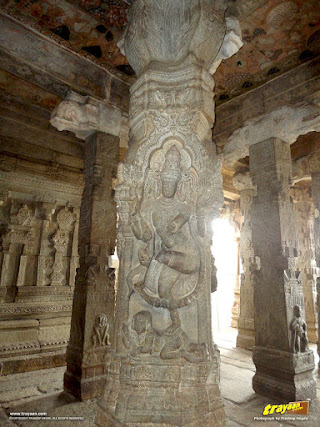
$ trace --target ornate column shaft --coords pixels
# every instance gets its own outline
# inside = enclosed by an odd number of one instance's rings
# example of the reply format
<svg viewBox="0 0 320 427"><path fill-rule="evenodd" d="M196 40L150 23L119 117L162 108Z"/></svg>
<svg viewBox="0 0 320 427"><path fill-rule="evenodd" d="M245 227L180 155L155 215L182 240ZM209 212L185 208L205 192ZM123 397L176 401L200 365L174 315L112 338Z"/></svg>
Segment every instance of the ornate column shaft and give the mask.
<svg viewBox="0 0 320 427"><path fill-rule="evenodd" d="M110 373L96 419L98 426L145 426L160 425L175 426L224 425L224 412L218 385L218 356L212 341L210 297L212 275L211 238L210 222L218 213L223 200L221 172L221 161L209 136L214 118L213 88L214 82L208 70L216 58L225 36L224 1L137 0L133 3L124 42L125 53L138 78L131 90L130 118L131 136L125 162L119 167L116 194L119 216L118 236L120 264L119 271L119 284L116 301L115 339L110 364Z"/></svg>
<svg viewBox="0 0 320 427"><path fill-rule="evenodd" d="M306 319L308 330L308 337L310 342L316 343L318 338L317 299L316 280L317 282L317 268L315 259L314 236L314 206L312 201L310 188L295 187L291 189L291 194L293 198L295 209L297 223L298 239L298 247L297 268L301 273L302 282L305 305Z"/></svg>
<svg viewBox="0 0 320 427"><path fill-rule="evenodd" d="M114 278L113 269L108 268L108 257L114 253L116 221L115 208L112 185L118 163L119 141L117 137L98 132L85 140L85 186L80 211L79 234L79 246L80 266L76 277L71 326L70 340L67 350L67 369L64 379L64 389L82 400L102 394L106 376L105 365L108 351L113 335L114 297Z"/></svg>
<svg viewBox="0 0 320 427"><path fill-rule="evenodd" d="M320 338L319 334L320 328L320 275L319 271L320 265L320 150L316 150L309 158L309 163L311 175L311 182L312 198L314 205L315 210L314 229L315 253L316 264L318 269L317 285L318 327L318 353L320 356ZM319 370L320 368L320 361L319 363Z"/></svg>
<svg viewBox="0 0 320 427"><path fill-rule="evenodd" d="M290 144L275 138L270 138L262 142L250 146L250 171L253 183L257 188L257 195L253 198L252 209L252 241L255 255L260 258L260 269L255 271L255 289L254 293L255 313L255 346L253 350L253 359L256 366L256 373L253 379L253 387L256 392L283 401L291 401L312 399L316 396L315 382L312 375L314 364L313 352L309 350L301 278L301 273L296 271L297 243L296 225L293 205L289 195L289 189L291 181L291 165Z"/></svg>
<svg viewBox="0 0 320 427"><path fill-rule="evenodd" d="M110 105L72 93L53 112L51 123L60 130L66 129L74 132L80 138L85 138L84 147L84 172L85 184L80 211L78 244L80 266L77 272L74 292L70 339L67 349L67 370L64 377L64 389L80 399L84 400L102 394L107 374L106 362L113 336L115 285L114 269L108 267L108 258L114 253L116 236L116 207L113 198L113 184L119 160L119 136L121 117L120 111ZM59 251L59 241L69 230L65 225L53 238L56 248L56 259L63 262L64 254ZM54 268L56 280L60 280L60 267ZM68 247L70 254L73 248ZM63 263L61 268L65 268Z"/></svg>
<svg viewBox="0 0 320 427"><path fill-rule="evenodd" d="M242 262L243 272L241 275L240 294L240 314L238 324L237 346L251 350L253 348L255 341L254 318L254 291L253 272L256 266L252 241L251 209L252 201L255 191L250 176L250 172L244 172L240 173L236 173L233 178L233 184L240 194L240 206L242 218L242 224L240 234L240 257Z"/></svg>

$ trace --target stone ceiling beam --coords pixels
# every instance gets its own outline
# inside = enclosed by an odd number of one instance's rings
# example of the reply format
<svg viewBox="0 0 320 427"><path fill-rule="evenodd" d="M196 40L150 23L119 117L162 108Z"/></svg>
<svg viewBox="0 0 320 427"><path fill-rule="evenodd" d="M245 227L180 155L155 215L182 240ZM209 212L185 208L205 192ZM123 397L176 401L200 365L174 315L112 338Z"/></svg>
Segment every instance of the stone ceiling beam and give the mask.
<svg viewBox="0 0 320 427"><path fill-rule="evenodd" d="M213 132L213 139L216 144L222 147L233 132L243 126L247 120L269 113L283 106L291 106L297 103L304 102L312 102L317 103L320 98L320 56L311 61L307 62L255 89L224 103L216 108L216 120Z"/></svg>
<svg viewBox="0 0 320 427"><path fill-rule="evenodd" d="M125 111L128 111L129 85L102 68L88 60L80 57L34 31L25 27L13 19L0 12L0 54L1 68L61 97L64 98L70 90L75 90L82 94L91 96L100 100L104 99Z"/></svg>
<svg viewBox="0 0 320 427"><path fill-rule="evenodd" d="M304 135L312 131L320 132L320 108L314 104L308 104L304 103L290 106L283 106L269 113L251 119L245 122L243 126L234 131L227 141L224 148L224 158L227 164L231 166L238 160L249 155L249 147L256 144L257 134L260 140L265 140L271 137L279 138L290 144L294 143L300 135Z"/></svg>

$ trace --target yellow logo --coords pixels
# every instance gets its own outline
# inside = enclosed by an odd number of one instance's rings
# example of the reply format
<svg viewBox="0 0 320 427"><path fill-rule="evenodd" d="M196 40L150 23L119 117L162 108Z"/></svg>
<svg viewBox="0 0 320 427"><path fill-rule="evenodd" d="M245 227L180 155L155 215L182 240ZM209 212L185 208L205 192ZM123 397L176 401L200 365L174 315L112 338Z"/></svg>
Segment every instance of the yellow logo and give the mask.
<svg viewBox="0 0 320 427"><path fill-rule="evenodd" d="M309 402L307 401L302 401L298 402L291 402L287 404L273 405L269 404L265 406L262 415L266 415L279 414L283 414L287 412L303 415L308 415L309 413Z"/></svg>

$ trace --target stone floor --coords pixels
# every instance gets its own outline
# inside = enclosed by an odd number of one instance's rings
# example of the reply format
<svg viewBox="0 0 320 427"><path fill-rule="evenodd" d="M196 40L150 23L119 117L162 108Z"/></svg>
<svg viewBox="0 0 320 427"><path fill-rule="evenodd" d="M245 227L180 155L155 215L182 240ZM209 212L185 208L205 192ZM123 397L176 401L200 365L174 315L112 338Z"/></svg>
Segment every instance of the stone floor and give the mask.
<svg viewBox="0 0 320 427"><path fill-rule="evenodd" d="M39 371L0 377L0 404L2 408L0 415L0 427L15 426L23 427L33 425L40 427L49 426L78 427L93 427L96 408L96 401L77 402L73 397L62 392L64 368L47 369ZM264 406L270 403L277 403L254 393L251 387L251 381L254 374L254 366L251 359L251 352L235 348L236 331L230 328L215 335L215 340L219 346L221 353L221 391L227 415L227 427L264 425L265 421L253 419L256 417L261 417ZM266 420L268 427L283 426L320 427L320 378L317 376L317 399L311 403L309 416L296 416L295 419L277 421L270 419ZM50 421L36 419L24 420L9 420L7 413L47 413L46 417L51 417ZM289 418L288 414L281 417ZM315 344L311 347L315 350ZM291 414L290 419L295 417Z"/></svg>

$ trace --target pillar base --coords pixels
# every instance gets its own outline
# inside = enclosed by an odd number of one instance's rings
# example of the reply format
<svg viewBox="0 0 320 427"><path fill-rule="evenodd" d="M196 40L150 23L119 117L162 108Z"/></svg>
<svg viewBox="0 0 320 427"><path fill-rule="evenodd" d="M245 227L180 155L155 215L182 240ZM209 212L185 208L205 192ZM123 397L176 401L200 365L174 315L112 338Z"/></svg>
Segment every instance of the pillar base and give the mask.
<svg viewBox="0 0 320 427"><path fill-rule="evenodd" d="M68 371L66 371L64 375L64 391L68 392L79 400L83 401L92 398L101 396L103 393L107 378L107 375L96 376L91 378L81 378Z"/></svg>
<svg viewBox="0 0 320 427"><path fill-rule="evenodd" d="M253 352L253 360L256 367L256 373L253 378L253 388L256 393L284 402L307 400L308 399L313 400L316 396L316 383L312 374L314 367L314 356L311 350L306 352L293 354L288 352L260 347L254 347Z"/></svg>
<svg viewBox="0 0 320 427"><path fill-rule="evenodd" d="M78 399L82 401L96 397L102 396L107 379L108 367L108 362L109 358L106 347L94 347L88 351L85 352L82 364L76 357L72 358L72 349L69 345L67 356L67 370L64 375L64 390ZM79 364L81 367L79 370Z"/></svg>
<svg viewBox="0 0 320 427"><path fill-rule="evenodd" d="M255 345L255 332L251 330L239 329L238 332L236 344L236 347L243 348L248 350L252 350Z"/></svg>
<svg viewBox="0 0 320 427"><path fill-rule="evenodd" d="M99 406L95 422L98 426L105 427L163 426L184 426L195 427L200 425L207 426L225 426L225 414L218 384L218 364L216 360L198 363L190 363L183 360L161 361L150 356L145 356L138 359L115 356L111 362L111 369L103 399L99 402Z"/></svg>

